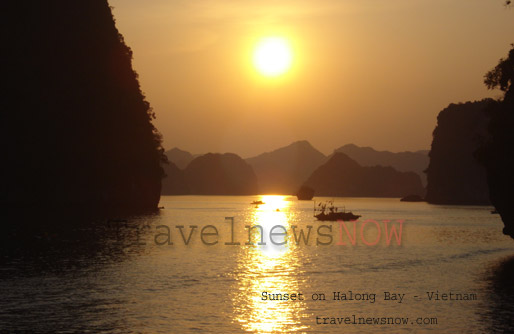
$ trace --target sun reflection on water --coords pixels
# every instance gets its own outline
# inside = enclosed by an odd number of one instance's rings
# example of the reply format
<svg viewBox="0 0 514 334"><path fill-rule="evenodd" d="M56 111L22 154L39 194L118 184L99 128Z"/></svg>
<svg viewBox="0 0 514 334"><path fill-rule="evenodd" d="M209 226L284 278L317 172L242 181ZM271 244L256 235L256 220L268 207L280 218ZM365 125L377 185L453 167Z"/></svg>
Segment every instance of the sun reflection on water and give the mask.
<svg viewBox="0 0 514 334"><path fill-rule="evenodd" d="M261 200L266 203L252 209L251 218L251 226L258 225L262 226L265 245L257 245L262 239L258 230L252 237L254 245L245 247L242 252L238 264L238 289L233 301L235 319L245 331L259 333L293 332L306 329L301 323L305 306L304 301L268 301L260 299L263 292L274 293L299 293L299 286L297 277L301 272L295 248L292 244L278 245L272 244L269 238L269 233L274 226L280 225L288 229L292 214L290 210L291 202L286 200L286 196L262 196ZM276 236L272 239L277 243L285 240L283 236ZM284 231L280 229L275 233Z"/></svg>

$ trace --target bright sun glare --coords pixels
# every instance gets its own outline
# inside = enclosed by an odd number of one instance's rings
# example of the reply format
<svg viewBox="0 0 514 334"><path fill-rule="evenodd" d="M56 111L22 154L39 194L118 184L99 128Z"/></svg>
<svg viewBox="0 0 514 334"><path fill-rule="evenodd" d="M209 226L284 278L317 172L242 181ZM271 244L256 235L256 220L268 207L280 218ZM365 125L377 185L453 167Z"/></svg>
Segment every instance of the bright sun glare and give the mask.
<svg viewBox="0 0 514 334"><path fill-rule="evenodd" d="M286 39L279 37L268 37L260 40L255 49L253 58L254 64L259 73L265 76L274 77L278 76L286 72L290 69L292 62L292 54L290 46Z"/></svg>

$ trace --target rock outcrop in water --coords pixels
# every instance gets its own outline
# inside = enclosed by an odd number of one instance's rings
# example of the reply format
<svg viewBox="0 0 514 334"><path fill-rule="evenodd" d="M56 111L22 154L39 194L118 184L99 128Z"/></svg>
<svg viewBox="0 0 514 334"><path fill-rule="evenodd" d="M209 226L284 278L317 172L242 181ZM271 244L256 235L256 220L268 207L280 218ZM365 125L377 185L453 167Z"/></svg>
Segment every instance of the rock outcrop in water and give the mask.
<svg viewBox="0 0 514 334"><path fill-rule="evenodd" d="M399 171L405 172L410 171L416 172L420 177L423 184L426 184L426 176L425 171L429 163L428 151L404 152L400 152L378 151L370 147L362 147L352 144L347 144L335 150L335 152L340 152L345 154L362 166L390 166Z"/></svg>
<svg viewBox="0 0 514 334"><path fill-rule="evenodd" d="M251 166L246 163L243 159L236 155L231 153L219 154L209 153L196 158L190 162L184 172L185 178L191 194L200 195L253 195L259 193L256 176Z"/></svg>
<svg viewBox="0 0 514 334"><path fill-rule="evenodd" d="M462 104L451 104L439 113L437 125L433 133L433 140L430 154L430 162L427 172L427 193L426 198L427 202L435 204L489 204L489 194L486 177L486 169L475 159L475 152L480 145L480 141L487 133L488 116L483 112L491 100L483 100L478 102L470 102Z"/></svg>
<svg viewBox="0 0 514 334"><path fill-rule="evenodd" d="M488 140L477 152L477 156L486 169L490 196L491 201L501 216L505 226L503 233L514 238L514 207L513 203L514 175L514 127L514 44L513 47L509 52L508 57L500 60L499 64L485 76L485 83L490 89L495 88L500 88L504 93L503 98L490 104L487 111L491 118L490 124L488 130L489 135Z"/></svg>
<svg viewBox="0 0 514 334"><path fill-rule="evenodd" d="M255 157L246 159L246 162L252 166L257 176L261 192L271 194L294 194L314 170L326 161L326 156L313 147L308 141L299 141L273 151L261 154Z"/></svg>
<svg viewBox="0 0 514 334"><path fill-rule="evenodd" d="M411 194L423 195L424 191L420 178L415 172L400 172L391 167L376 166L372 167L363 167L343 153L335 152L328 162L317 168L303 185L314 189L317 196L340 196L363 197L401 197Z"/></svg>
<svg viewBox="0 0 514 334"><path fill-rule="evenodd" d="M296 195L298 200L310 200L314 197L315 191L315 190L307 186L301 186L299 190L297 191Z"/></svg>
<svg viewBox="0 0 514 334"><path fill-rule="evenodd" d="M139 86L137 75L131 67L132 52L117 29L107 0L54 0L50 1L2 1L0 12L2 23L2 79L5 84L2 97L3 153L2 164L6 170L2 184L1 205L9 209L22 206L27 210L32 206L45 207L83 207L89 211L119 209L124 212L152 210L157 208L160 193L163 153L160 136L152 124L154 115Z"/></svg>

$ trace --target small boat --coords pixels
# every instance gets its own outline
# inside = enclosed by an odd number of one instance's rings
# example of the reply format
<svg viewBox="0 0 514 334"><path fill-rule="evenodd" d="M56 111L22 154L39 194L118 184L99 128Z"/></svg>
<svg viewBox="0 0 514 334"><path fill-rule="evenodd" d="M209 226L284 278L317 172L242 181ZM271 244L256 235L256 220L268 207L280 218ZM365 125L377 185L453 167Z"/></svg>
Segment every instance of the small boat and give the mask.
<svg viewBox="0 0 514 334"><path fill-rule="evenodd" d="M346 211L343 207L342 211L339 211L339 208L335 207L332 201L329 201L325 203L318 203L318 208L314 207L314 217L321 221L336 221L340 220L347 221L355 220L361 217L360 215L355 215L350 211Z"/></svg>
<svg viewBox="0 0 514 334"><path fill-rule="evenodd" d="M253 205L261 205L265 204L263 201L259 200L260 201L254 201L250 203Z"/></svg>

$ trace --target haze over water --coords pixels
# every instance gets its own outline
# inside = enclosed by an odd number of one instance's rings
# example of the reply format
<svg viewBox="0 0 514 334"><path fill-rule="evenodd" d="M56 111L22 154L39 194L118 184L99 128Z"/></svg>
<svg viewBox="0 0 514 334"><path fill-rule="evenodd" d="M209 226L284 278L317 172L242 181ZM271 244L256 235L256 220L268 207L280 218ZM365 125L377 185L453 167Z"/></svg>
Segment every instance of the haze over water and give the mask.
<svg viewBox="0 0 514 334"><path fill-rule="evenodd" d="M69 243L77 246L73 252L67 247L48 248L37 258L20 255L4 258L0 280L0 327L44 331L70 332L87 328L94 332L149 333L211 332L222 333L269 333L286 332L309 333L362 332L379 331L388 333L409 332L460 332L475 333L513 331L514 295L505 281L504 271L513 266L514 247L510 238L501 234L502 224L498 216L490 214L490 207L439 206L422 203L402 203L397 199L355 198L334 199L363 218L359 220L404 220L401 247L393 241L389 247L382 241L376 246L367 246L360 242L355 246L338 246L338 223L318 223L312 215L313 202L300 202L291 197L224 196L166 196L161 198L162 209L159 214L135 217L120 227L118 236L104 224L93 224L79 234L93 235L96 239L86 243L70 238ZM353 317L409 317L408 325L316 325L316 317ZM310 245L295 245L290 235L287 246L272 246L266 233L275 225L282 225L290 232L293 225L305 231L308 224L313 226ZM425 294L430 291L465 293L477 293L477 301L428 301ZM267 246L245 246L248 236L244 225L263 225ZM333 225L334 242L327 246L315 246L316 230L320 224ZM333 291L344 293L376 293L376 301L332 301ZM303 293L304 301L262 301L261 294L265 291L272 293ZM206 225L215 225L219 232L218 245L208 246L202 243L199 230ZM156 245L154 238L161 224L171 229L173 245ZM184 234L187 240L190 224L199 226L186 247L176 226L184 226ZM406 294L402 303L383 300L384 291ZM437 318L437 325L410 324L418 317ZM237 246L224 245L231 240L231 224L224 217L234 217L234 240L242 244ZM311 301L312 293L326 293L327 301ZM134 226L146 226L137 242ZM266 204L256 207L249 202L261 198ZM372 240L373 230L365 236Z"/></svg>

